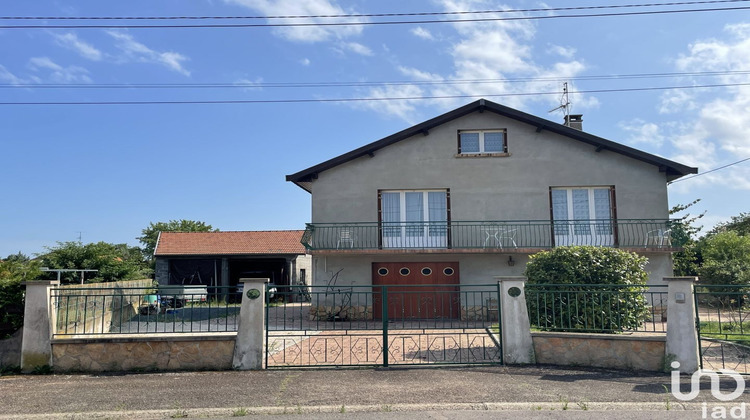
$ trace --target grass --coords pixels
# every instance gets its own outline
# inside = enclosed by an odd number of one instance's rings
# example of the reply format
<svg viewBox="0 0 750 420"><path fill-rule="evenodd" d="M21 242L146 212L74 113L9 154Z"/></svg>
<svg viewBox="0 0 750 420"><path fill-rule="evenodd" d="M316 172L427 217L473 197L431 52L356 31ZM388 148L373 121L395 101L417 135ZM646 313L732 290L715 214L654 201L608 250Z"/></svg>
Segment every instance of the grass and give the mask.
<svg viewBox="0 0 750 420"><path fill-rule="evenodd" d="M741 322L731 321L722 321L721 323L717 321L702 321L700 324L700 333L702 337L715 338L750 346L750 321Z"/></svg>
<svg viewBox="0 0 750 420"><path fill-rule="evenodd" d="M246 416L248 415L248 411L246 408L242 407L238 408L232 412L232 417L241 417Z"/></svg>

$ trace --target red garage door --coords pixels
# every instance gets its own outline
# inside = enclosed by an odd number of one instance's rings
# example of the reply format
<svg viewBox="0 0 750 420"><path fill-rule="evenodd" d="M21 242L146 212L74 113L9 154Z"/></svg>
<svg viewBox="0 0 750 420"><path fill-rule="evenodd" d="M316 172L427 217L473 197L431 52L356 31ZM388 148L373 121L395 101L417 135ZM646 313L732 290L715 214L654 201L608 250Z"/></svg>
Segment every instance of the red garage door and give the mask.
<svg viewBox="0 0 750 420"><path fill-rule="evenodd" d="M459 318L460 312L458 262L398 263L389 262L385 263L372 263L372 280L373 286L390 285L387 289L388 301L388 318L392 320L412 319ZM373 287L373 313L376 318L382 319L382 287Z"/></svg>

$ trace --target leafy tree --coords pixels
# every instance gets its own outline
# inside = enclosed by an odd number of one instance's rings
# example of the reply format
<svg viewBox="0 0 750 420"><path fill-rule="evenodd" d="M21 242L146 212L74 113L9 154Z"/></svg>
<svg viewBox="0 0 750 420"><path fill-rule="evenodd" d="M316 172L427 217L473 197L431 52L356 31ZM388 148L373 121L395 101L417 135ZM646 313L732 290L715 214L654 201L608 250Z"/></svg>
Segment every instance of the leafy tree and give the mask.
<svg viewBox="0 0 750 420"><path fill-rule="evenodd" d="M128 246L127 244L114 244L103 242L84 244L77 242L58 242L56 247L47 247L48 252L40 257L42 263L45 267L60 269L94 269L99 271L94 273L86 273L85 277L88 282L98 282L137 279L149 277L150 273L147 263L144 259L140 248ZM64 283L75 283L80 281L80 273L63 273L60 280Z"/></svg>
<svg viewBox="0 0 750 420"><path fill-rule="evenodd" d="M531 256L525 272L529 287L527 291L530 319L543 329L561 331L591 331L608 332L638 328L647 314L647 302L642 292L649 276L644 269L647 259L636 254L618 249L587 246L568 247L560 247ZM606 288L600 285L615 285Z"/></svg>
<svg viewBox="0 0 750 420"><path fill-rule="evenodd" d="M703 226L696 226L695 223L705 215L705 211L695 216L688 213L678 220L671 222L671 234L674 244L682 246L683 250L673 254L674 270L675 275L682 276L696 276L701 262L700 246L700 242L696 237L698 233L702 230ZM697 199L692 202L684 205L680 204L676 205L670 209L669 214L674 215L682 212L699 203L702 199Z"/></svg>
<svg viewBox="0 0 750 420"><path fill-rule="evenodd" d="M750 285L750 236L742 236L735 231L729 230L706 237L701 247L703 262L698 271L702 284L729 285Z"/></svg>
<svg viewBox="0 0 750 420"><path fill-rule="evenodd" d="M160 232L212 232L219 231L219 229L214 229L211 225L207 225L206 222L181 219L179 220L171 220L168 222L151 222L148 227L142 230L142 236L137 238L143 245L143 253L146 259L152 260L155 249L157 240Z"/></svg>
<svg viewBox="0 0 750 420"><path fill-rule="evenodd" d="M750 236L750 213L743 213L745 212L739 214L741 215L731 217L730 221L726 222L720 223L707 233L709 236L723 232L732 231L741 236Z"/></svg>
<svg viewBox="0 0 750 420"><path fill-rule="evenodd" d="M23 325L24 303L24 296L23 292L22 281L36 279L41 274L39 262L30 260L27 256L20 253L8 256L5 260L0 260L0 340L11 335Z"/></svg>

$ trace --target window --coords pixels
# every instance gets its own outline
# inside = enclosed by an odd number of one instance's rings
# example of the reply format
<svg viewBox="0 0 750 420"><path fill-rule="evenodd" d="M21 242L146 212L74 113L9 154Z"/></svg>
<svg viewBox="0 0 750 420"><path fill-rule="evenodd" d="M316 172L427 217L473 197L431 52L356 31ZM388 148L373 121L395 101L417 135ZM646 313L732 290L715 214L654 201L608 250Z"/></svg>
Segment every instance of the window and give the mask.
<svg viewBox="0 0 750 420"><path fill-rule="evenodd" d="M578 187L574 188L550 188L551 209L554 226L555 244L560 245L592 245L611 246L614 242L614 221L615 217L614 196L614 187Z"/></svg>
<svg viewBox="0 0 750 420"><path fill-rule="evenodd" d="M459 141L458 152L461 155L493 154L508 154L506 130L462 130L458 132Z"/></svg>
<svg viewBox="0 0 750 420"><path fill-rule="evenodd" d="M408 248L443 247L447 246L449 202L449 194L447 190L435 190L433 191L383 191L379 192L380 217L383 247Z"/></svg>

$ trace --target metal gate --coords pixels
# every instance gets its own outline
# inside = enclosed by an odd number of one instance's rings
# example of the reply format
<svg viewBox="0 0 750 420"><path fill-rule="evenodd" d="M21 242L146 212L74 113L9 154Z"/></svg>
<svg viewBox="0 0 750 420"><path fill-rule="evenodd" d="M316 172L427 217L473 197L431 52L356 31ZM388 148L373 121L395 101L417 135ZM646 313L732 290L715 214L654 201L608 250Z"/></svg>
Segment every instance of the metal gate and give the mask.
<svg viewBox="0 0 750 420"><path fill-rule="evenodd" d="M426 365L449 364L502 364L500 337L499 285L398 285L369 286L291 286L288 292L279 293L266 306L266 366L271 369L292 367Z"/></svg>
<svg viewBox="0 0 750 420"><path fill-rule="evenodd" d="M701 369L720 371L732 370L742 374L750 374L750 288L746 285L704 285L695 287L696 326L698 334Z"/></svg>

